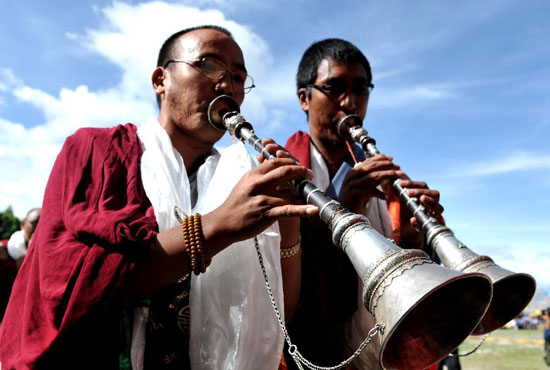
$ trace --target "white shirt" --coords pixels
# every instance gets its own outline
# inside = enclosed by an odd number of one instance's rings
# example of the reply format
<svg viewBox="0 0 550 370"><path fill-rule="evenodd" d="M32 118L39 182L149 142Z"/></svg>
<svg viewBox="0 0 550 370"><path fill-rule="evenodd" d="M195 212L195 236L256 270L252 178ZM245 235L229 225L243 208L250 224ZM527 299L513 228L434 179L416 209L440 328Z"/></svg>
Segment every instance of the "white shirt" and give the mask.
<svg viewBox="0 0 550 370"><path fill-rule="evenodd" d="M259 263L253 238L233 244L215 256L206 272L197 276L192 275L190 301L191 310L190 346L189 351L192 369L277 369L281 358L284 338L271 304ZM144 149L141 159L142 182L147 195L153 206L160 231L179 225L174 215L174 205L179 206L187 215L210 212L223 203L243 174L256 165L242 143L232 145L221 154L215 149L198 170L196 179L198 198L193 208L191 200L191 189L183 159L178 151L173 147L169 135L156 120L142 123L137 132ZM282 275L280 261L280 237L277 222L258 236L258 240L271 287L279 310L283 313Z"/></svg>
<svg viewBox="0 0 550 370"><path fill-rule="evenodd" d="M27 244L24 235L24 230L20 230L15 232L14 232L8 240L7 251L9 255L13 260L17 260L20 258L25 256L27 252Z"/></svg>

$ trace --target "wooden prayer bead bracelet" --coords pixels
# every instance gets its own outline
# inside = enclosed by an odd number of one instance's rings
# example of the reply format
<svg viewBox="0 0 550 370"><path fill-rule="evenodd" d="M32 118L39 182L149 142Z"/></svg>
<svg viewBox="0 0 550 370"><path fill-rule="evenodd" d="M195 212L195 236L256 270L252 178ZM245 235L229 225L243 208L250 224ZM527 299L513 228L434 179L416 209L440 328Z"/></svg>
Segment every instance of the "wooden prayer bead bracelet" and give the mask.
<svg viewBox="0 0 550 370"><path fill-rule="evenodd" d="M204 249L203 245L204 237L202 232L201 215L197 212L196 214L182 219L181 222L183 237L185 245L185 251L189 257L192 270L197 275L200 273L204 273L211 262L211 260L207 260L204 255Z"/></svg>

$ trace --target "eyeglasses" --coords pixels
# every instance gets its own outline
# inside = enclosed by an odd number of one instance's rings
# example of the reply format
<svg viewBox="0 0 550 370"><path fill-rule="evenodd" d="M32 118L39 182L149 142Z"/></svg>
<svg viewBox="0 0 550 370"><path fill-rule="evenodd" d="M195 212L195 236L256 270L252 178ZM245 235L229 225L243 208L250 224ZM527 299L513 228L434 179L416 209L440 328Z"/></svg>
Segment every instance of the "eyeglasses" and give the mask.
<svg viewBox="0 0 550 370"><path fill-rule="evenodd" d="M223 79L229 73L233 91L246 94L255 86L253 78L244 71L231 72L222 61L213 57L204 57L200 59L178 60L170 60L165 63L164 68L165 68L171 63L185 63L199 70L204 76L213 81L217 82Z"/></svg>
<svg viewBox="0 0 550 370"><path fill-rule="evenodd" d="M337 100L341 98L343 94L349 91L356 96L363 97L368 97L372 91L375 86L371 83L354 83L350 85L343 82L334 81L330 83L326 83L322 85L310 84L306 85L307 88L315 88L322 92L330 98Z"/></svg>

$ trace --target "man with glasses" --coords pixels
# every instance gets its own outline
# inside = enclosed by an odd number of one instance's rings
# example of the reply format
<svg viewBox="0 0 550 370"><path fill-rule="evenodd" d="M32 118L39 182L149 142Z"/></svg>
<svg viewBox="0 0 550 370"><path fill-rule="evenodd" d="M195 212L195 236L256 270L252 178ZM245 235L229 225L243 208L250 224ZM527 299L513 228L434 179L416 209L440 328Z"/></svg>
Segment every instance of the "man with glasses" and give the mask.
<svg viewBox="0 0 550 370"><path fill-rule="evenodd" d="M353 212L366 215L375 229L387 237L393 237L392 224L383 192L379 186L386 179L403 178L401 185L407 188L410 196L418 197L430 212L440 216L443 209L439 204L439 192L430 189L423 183L409 180L391 156L381 155L366 159L359 145L348 145L338 134L336 125L339 119L348 114L355 114L364 120L370 95L373 89L371 69L368 61L361 51L349 42L339 39L327 39L312 44L303 55L297 71L297 93L301 109L307 114L309 134L299 131L288 140L286 147L301 163L313 171L313 182L328 195L336 199L344 206ZM353 267L344 252L332 245L330 231L317 217L302 220L301 228L302 242L302 281L301 294L297 308L289 328L291 338L303 356L317 365L330 366L338 364L354 352L374 325L374 320L364 307L362 300L361 284ZM408 248L423 248L423 235L411 214L404 210L399 218L401 235L400 246ZM353 363L357 369L379 368L378 361L379 344L374 340Z"/></svg>
<svg viewBox="0 0 550 370"><path fill-rule="evenodd" d="M216 26L202 26L181 31L168 38L161 48L152 83L160 109L158 119L136 126L129 124L108 129L81 129L68 138L53 168L44 197L42 218L33 243L17 278L0 333L0 360L3 369L43 368L52 369L184 369L193 368L212 369L277 368L282 354L283 338L265 290L265 285L257 260L255 245L261 249L279 308L283 306L281 270L296 273L300 259L279 259L279 249L296 245L299 235L297 222L287 222L291 227L281 229L280 238L274 222L282 218L316 214L316 207L294 204L294 196L288 184L292 179L312 177L310 171L300 166L275 144L267 144L267 149L278 157L252 168L251 160L242 144L231 147L220 154L213 146L224 134L208 124L208 104L219 95L229 94L241 105L245 95L254 85L247 72L241 50L228 31Z"/></svg>

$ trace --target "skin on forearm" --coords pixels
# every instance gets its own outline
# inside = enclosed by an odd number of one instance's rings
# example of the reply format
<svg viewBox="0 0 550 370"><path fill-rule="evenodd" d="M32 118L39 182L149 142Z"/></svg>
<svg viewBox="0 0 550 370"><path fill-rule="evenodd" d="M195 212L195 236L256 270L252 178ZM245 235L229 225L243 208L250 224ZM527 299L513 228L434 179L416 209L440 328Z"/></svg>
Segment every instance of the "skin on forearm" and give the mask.
<svg viewBox="0 0 550 370"><path fill-rule="evenodd" d="M287 323L291 321L299 299L301 287L301 251L297 254L287 258L281 258L281 265L283 286L285 319ZM300 223L299 218L291 218L289 219L283 219L279 220L279 224L281 236L281 249L290 248L300 239Z"/></svg>
<svg viewBox="0 0 550 370"><path fill-rule="evenodd" d="M147 253L137 264L130 278L128 286L130 299L139 299L151 295L163 287L173 282L191 272L191 268L188 257L186 254L182 236L182 232L180 227L175 227L157 234L157 239L149 248Z"/></svg>
<svg viewBox="0 0 550 370"><path fill-rule="evenodd" d="M129 297L133 299L142 298L151 295L163 287L175 282L182 277L192 272L189 258L185 251L185 246L181 227L177 226L157 234L157 240L150 247L146 256L137 264L129 282ZM219 227L220 223L216 220L216 216L213 212L202 216L202 225L204 237L203 249L206 260L210 259L233 242Z"/></svg>
<svg viewBox="0 0 550 370"><path fill-rule="evenodd" d="M299 253L291 257L281 259L281 264L284 298L284 302L285 322L288 323L291 321L299 300L301 288L301 250Z"/></svg>

